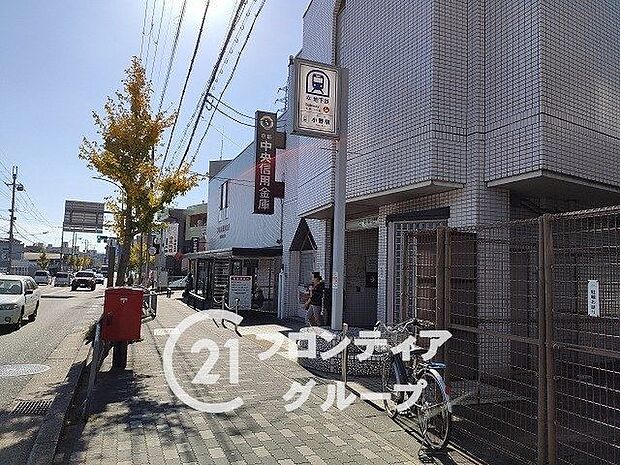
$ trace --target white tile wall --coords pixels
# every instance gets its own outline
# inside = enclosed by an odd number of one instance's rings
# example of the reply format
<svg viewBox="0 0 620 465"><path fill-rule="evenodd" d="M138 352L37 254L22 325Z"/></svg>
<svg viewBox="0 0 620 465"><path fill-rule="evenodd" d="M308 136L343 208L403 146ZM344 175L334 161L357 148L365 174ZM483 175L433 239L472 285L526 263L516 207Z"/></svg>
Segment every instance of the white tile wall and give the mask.
<svg viewBox="0 0 620 465"><path fill-rule="evenodd" d="M370 195L429 179L464 182L465 188L379 207L380 219L391 213L450 206L452 227L510 220L509 192L486 187L486 181L544 168L620 186L620 68L620 2L613 0L586 2L579 0L386 0L382 1L348 0L336 22L334 12L340 3L333 0L312 0L304 19L302 57L345 65L350 71L349 144L347 179L347 198ZM294 154L287 169L297 177L293 194L288 182L285 219L285 244L292 239L300 215L330 203L333 190L333 146L330 142L291 137ZM386 315L388 227L382 223L378 237L379 257L378 317ZM329 270L329 230L318 221L310 226L323 254L320 262Z"/></svg>

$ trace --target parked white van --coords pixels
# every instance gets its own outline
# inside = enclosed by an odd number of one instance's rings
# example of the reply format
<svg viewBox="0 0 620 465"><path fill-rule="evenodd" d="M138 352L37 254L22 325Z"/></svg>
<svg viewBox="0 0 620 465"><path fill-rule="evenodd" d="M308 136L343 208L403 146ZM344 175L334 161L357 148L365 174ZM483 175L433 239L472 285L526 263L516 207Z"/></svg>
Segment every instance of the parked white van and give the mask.
<svg viewBox="0 0 620 465"><path fill-rule="evenodd" d="M72 282L73 278L73 274L68 272L57 272L54 278L54 285L55 287L62 286L70 286Z"/></svg>
<svg viewBox="0 0 620 465"><path fill-rule="evenodd" d="M46 270L39 270L35 272L34 279L37 284L42 285L48 285L52 283L52 278L50 273Z"/></svg>

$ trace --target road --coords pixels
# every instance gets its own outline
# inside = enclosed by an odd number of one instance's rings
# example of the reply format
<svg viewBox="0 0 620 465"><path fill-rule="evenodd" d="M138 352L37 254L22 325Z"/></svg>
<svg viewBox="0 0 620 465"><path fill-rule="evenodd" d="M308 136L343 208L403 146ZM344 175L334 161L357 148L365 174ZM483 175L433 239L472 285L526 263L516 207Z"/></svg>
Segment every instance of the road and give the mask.
<svg viewBox="0 0 620 465"><path fill-rule="evenodd" d="M45 364L50 355L68 333L80 322L82 315L91 305L94 299L101 299L103 292L103 286L99 285L95 292L83 290L73 292L68 288L56 288L48 286L42 286L42 298L36 321L25 324L18 330L13 331L4 326L0 326L0 365L25 364ZM30 376L0 377L0 416L13 408L13 402L21 390L35 374Z"/></svg>

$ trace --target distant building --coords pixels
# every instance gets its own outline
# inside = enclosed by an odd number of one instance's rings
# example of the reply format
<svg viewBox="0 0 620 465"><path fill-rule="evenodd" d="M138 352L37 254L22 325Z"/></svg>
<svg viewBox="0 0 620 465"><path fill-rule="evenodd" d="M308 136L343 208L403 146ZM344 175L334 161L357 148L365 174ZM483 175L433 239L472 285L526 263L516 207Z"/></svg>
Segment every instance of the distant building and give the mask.
<svg viewBox="0 0 620 465"><path fill-rule="evenodd" d="M159 214L158 220L166 224L165 228L159 233L159 239L161 246L160 261L158 265L159 268L167 271L168 276L180 276L185 274L187 269L187 260L184 261L186 221L187 214L185 209L175 208L167 208Z"/></svg>
<svg viewBox="0 0 620 465"><path fill-rule="evenodd" d="M188 206L186 210L185 242L184 253L188 253L205 251L207 247L207 203L202 203L196 205Z"/></svg>
<svg viewBox="0 0 620 465"><path fill-rule="evenodd" d="M27 264L23 262L24 254L24 245L21 241L14 239L13 242L12 258L13 262L13 268L12 272L16 274L21 274L28 275L28 269ZM0 272L6 273L9 266L9 239L0 239Z"/></svg>

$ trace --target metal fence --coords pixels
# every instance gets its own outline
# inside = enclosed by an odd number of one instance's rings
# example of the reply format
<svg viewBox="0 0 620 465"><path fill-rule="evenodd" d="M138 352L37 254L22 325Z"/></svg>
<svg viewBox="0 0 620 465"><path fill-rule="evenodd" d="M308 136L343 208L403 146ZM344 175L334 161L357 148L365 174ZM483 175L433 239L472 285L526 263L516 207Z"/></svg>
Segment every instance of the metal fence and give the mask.
<svg viewBox="0 0 620 465"><path fill-rule="evenodd" d="M620 464L620 266L620 207L599 210L544 216L536 219L458 229L441 226L434 231L411 231L403 236L401 264L400 305L393 314L395 322L414 315L436 321L437 327L449 329L453 335L442 355L447 361L446 377L454 403L455 420L454 438L474 454L491 463L610 464Z"/></svg>

